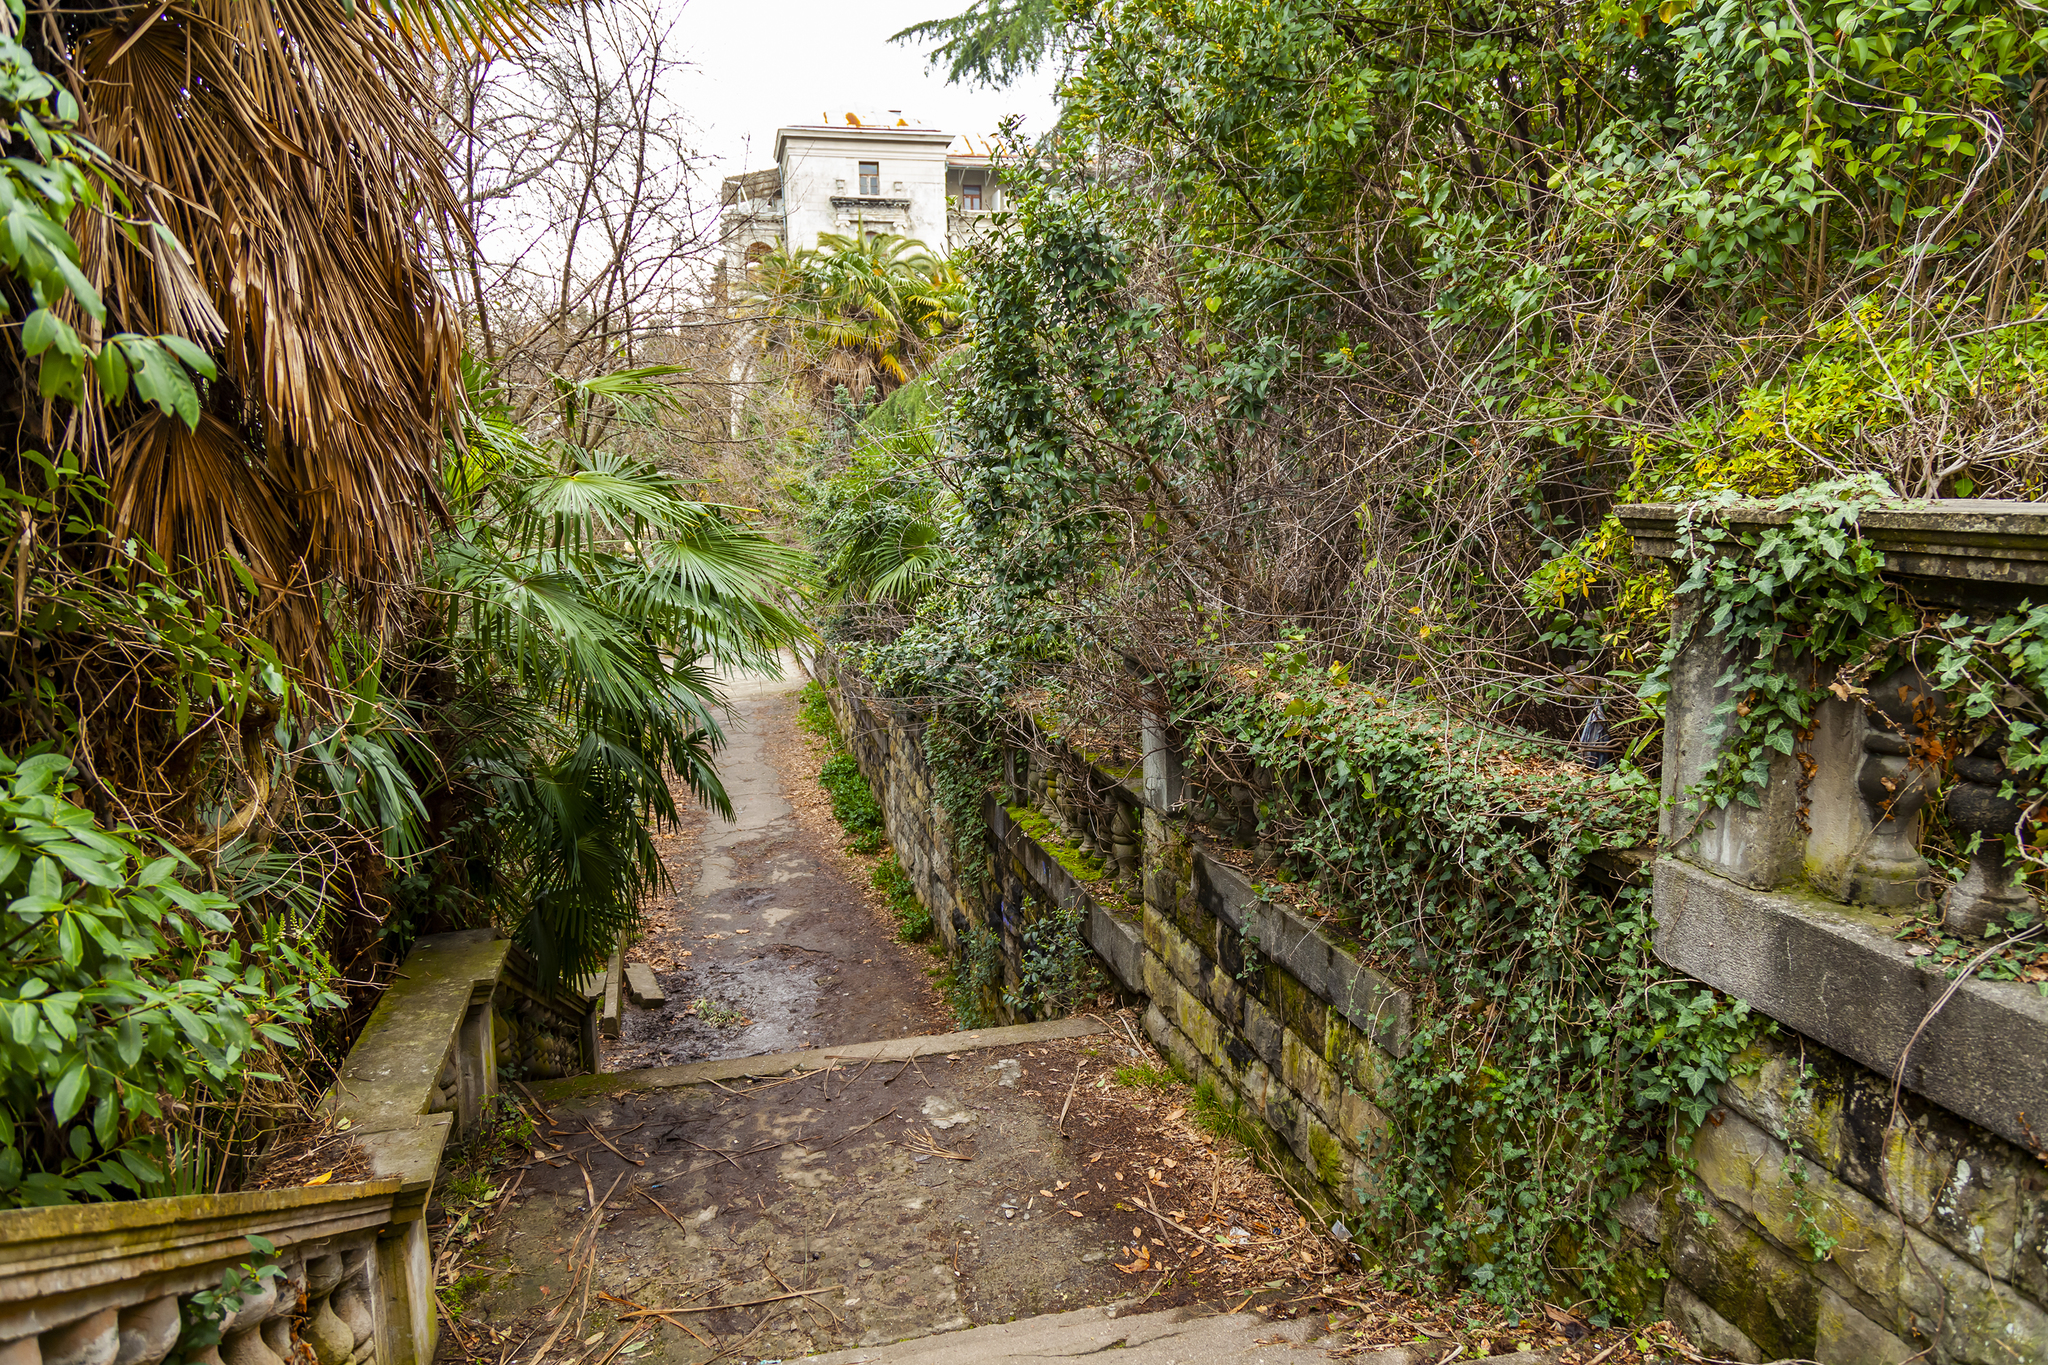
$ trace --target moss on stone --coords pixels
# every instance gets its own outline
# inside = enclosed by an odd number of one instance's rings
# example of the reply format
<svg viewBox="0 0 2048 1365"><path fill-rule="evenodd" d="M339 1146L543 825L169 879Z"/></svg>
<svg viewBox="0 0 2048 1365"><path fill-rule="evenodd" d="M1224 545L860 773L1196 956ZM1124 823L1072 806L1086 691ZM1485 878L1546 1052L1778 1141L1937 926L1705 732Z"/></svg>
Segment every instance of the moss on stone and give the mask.
<svg viewBox="0 0 2048 1365"><path fill-rule="evenodd" d="M1341 1189L1345 1186L1348 1167L1347 1153L1338 1139L1320 1123L1310 1122L1307 1126L1307 1136L1316 1175L1321 1184L1333 1189Z"/></svg>
<svg viewBox="0 0 2048 1365"><path fill-rule="evenodd" d="M1062 867L1078 880L1085 882L1097 882L1106 875L1106 864L1089 858L1080 849L1062 839L1048 819L1037 811L1027 806L1007 807L1011 820Z"/></svg>

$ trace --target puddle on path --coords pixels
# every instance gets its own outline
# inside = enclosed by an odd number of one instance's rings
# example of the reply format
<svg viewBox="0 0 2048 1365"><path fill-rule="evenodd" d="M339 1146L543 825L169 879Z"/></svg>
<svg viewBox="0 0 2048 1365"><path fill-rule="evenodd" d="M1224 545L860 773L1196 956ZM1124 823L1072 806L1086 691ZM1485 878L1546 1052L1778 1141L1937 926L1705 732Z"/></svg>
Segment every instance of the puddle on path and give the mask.
<svg viewBox="0 0 2048 1365"><path fill-rule="evenodd" d="M815 763L795 719L802 674L793 669L783 680L744 679L732 686L729 738L718 765L736 814L731 823L696 809L688 836L669 860L674 901L630 958L688 963L682 969L656 971L668 1000L661 1011L625 1010L621 1037L605 1047L604 1069L614 1071L947 1031L953 1026L926 975L930 954L896 943L881 916L869 905L864 869L841 850L840 827L815 811ZM745 1018L746 1023L715 1022L690 1012L697 1000L712 1001L714 1019Z"/></svg>

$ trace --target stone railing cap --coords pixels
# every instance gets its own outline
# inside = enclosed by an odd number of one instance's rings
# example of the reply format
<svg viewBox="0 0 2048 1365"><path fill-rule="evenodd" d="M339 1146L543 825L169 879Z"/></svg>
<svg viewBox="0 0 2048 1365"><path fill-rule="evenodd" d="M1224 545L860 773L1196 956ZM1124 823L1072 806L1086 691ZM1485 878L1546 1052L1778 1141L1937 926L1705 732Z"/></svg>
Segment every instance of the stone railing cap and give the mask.
<svg viewBox="0 0 2048 1365"><path fill-rule="evenodd" d="M1972 499L1903 502L1862 512L1857 524L1862 537L1886 556L1886 573L1923 580L1957 580L1972 584L2019 588L2048 587L2048 503ZM1673 558L1676 553L1676 524L1692 503L1625 504L1614 509L1618 520L1631 533L1640 552L1652 558ZM1760 527L1787 522L1794 514L1762 500L1715 510L1715 519L1735 526Z"/></svg>

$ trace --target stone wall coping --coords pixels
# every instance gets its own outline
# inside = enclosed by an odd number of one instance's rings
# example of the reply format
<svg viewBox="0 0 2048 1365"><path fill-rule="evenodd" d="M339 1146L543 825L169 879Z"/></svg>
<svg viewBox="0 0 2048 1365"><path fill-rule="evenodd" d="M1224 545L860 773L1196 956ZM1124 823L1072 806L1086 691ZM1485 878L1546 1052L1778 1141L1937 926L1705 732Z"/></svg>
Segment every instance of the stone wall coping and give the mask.
<svg viewBox="0 0 2048 1365"><path fill-rule="evenodd" d="M1864 511L1857 522L1862 536L1885 555L1887 573L1924 580L1957 580L1989 586L2048 587L2048 502L1945 499L1907 503ZM1659 503L1625 505L1615 509L1618 520L1633 536L1637 550L1652 558L1673 559L1677 548L1676 525L1688 504ZM1719 515L1735 527L1752 528L1788 522L1793 514L1755 501Z"/></svg>
<svg viewBox="0 0 2048 1365"><path fill-rule="evenodd" d="M1028 873L1066 908L1078 904L1085 907L1083 937L1108 966L1125 992L1142 995L1145 989L1142 963L1143 939L1136 927L1119 919L1114 912L1095 899L1075 877L1019 825L999 799L991 794L984 801L985 816L1000 845L1024 857Z"/></svg>
<svg viewBox="0 0 2048 1365"><path fill-rule="evenodd" d="M0 1341L43 1330L41 1317L62 1306L61 1318L106 1307L121 1307L217 1285L222 1267L258 1258L246 1239L254 1233L284 1248L385 1227L401 1194L401 1182L393 1178L330 1186L167 1197L122 1202L0 1211Z"/></svg>
<svg viewBox="0 0 2048 1365"><path fill-rule="evenodd" d="M1258 896L1246 874L1197 847L1194 854L1197 891L1208 890L1207 907L1230 928L1255 939L1259 954L1289 972L1307 989L1394 1057L1405 1056L1409 1045L1410 994L1339 947L1327 934L1286 907Z"/></svg>
<svg viewBox="0 0 2048 1365"><path fill-rule="evenodd" d="M1798 890L1757 891L1672 857L1659 860L1654 881L1655 951L1663 962L1738 998L1784 1025L1891 1078L1910 1041L1904 1086L2031 1152L2048 1136L2048 1002L2031 986L1970 980L1958 983L1907 954L1887 918Z"/></svg>
<svg viewBox="0 0 2048 1365"><path fill-rule="evenodd" d="M323 1109L346 1121L358 1134L415 1129L429 1109L443 1064L474 1000L489 998L512 945L486 928L421 937L391 981L342 1066L335 1088L323 1102Z"/></svg>

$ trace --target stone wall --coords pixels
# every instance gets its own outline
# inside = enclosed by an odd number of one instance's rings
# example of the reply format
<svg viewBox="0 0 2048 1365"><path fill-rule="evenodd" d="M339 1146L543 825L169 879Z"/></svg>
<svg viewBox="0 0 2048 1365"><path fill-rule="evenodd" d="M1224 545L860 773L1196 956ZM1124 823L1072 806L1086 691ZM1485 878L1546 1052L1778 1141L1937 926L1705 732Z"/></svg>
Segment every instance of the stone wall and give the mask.
<svg viewBox="0 0 2048 1365"><path fill-rule="evenodd" d="M1229 850L1208 849L1174 810L1180 779L1164 749L1148 752L1143 773L1094 766L1089 807L1068 806L1020 754L1005 755L1004 790L987 800L986 857L963 876L933 796L917 720L825 659L815 665L857 759L878 793L893 843L956 959L977 925L1000 934L1005 983L1017 982L1020 928L1047 906L1082 906L1088 940L1115 981L1141 1009L1146 1034L1190 1076L1210 1082L1265 1128L1272 1167L1323 1218L1353 1228L1389 1131L1380 1089L1387 1064L1408 1048L1410 997L1359 960L1340 932L1259 897ZM1624 1204L1623 1276L1642 1319L1668 1316L1725 1359L1853 1365L1919 1359L1962 1364L2048 1360L2048 1190L2040 1157L1905 1085L1895 1100L1890 1078L1788 1026L1751 1052L1690 1149L1690 1169ZM1143 834L1135 877L1126 874L1101 811L1106 795ZM1831 1002L1844 1015L1884 1020L1875 1001L1852 998ZM1630 859L1606 858L1607 876L1633 875ZM2048 1115L2048 1096L2019 1096L2016 1104Z"/></svg>

